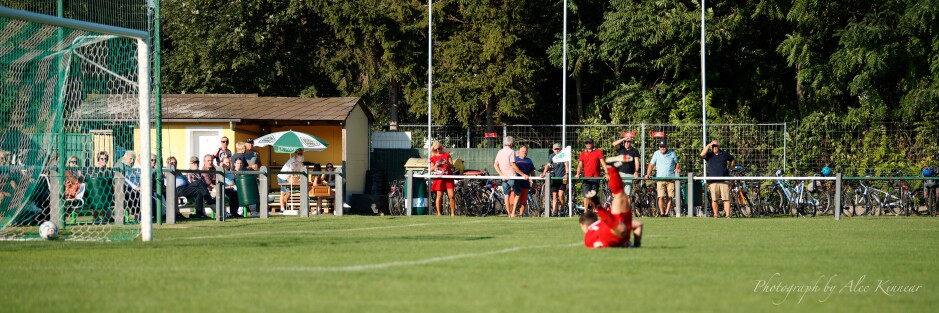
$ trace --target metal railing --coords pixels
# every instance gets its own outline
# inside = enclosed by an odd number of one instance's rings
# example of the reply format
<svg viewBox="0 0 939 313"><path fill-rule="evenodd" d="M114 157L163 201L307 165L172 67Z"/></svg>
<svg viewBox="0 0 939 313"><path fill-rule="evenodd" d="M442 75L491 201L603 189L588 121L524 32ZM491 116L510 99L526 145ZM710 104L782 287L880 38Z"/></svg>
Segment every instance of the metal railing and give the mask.
<svg viewBox="0 0 939 313"><path fill-rule="evenodd" d="M832 176L729 176L711 177L697 176L692 172L686 172L685 176L660 178L652 177L647 179L642 177L636 178L626 177L624 181L640 182L645 180L652 181L674 181L676 185L673 199L676 216L698 216L694 200L695 188L686 188L682 191L682 185L691 186L696 182L703 183L710 181L829 181L835 182L832 200L833 215L835 220L840 220L845 181L884 181L899 180L912 181L939 180L939 177L902 177L898 176L866 177L845 177L840 173L836 173ZM420 178L435 179L440 178L463 179L488 179L493 180L500 179L524 179L519 177L460 175L439 175L415 174L409 171L406 176L408 186L413 186L413 178ZM409 187L405 191L405 203L407 210L407 215L411 215L413 207L413 188ZM562 177L553 177L549 179L535 175L530 178L536 180L545 180L543 190L550 190L551 181ZM573 216L573 195L568 195L568 204L569 216ZM592 178L571 178L571 182L590 180L606 180L600 176ZM543 196L544 208L550 208L551 196ZM701 210L706 210L708 203L704 203L704 197L702 197ZM549 210L545 209L542 216L547 216ZM703 190L699 192L707 192Z"/></svg>
<svg viewBox="0 0 939 313"><path fill-rule="evenodd" d="M166 224L176 224L175 216L178 212L178 207L176 201L175 179L177 174L191 173L202 174L215 174L218 187L224 188L225 174L249 175L258 175L258 191L259 201L258 205L259 217L263 219L269 218L269 209L268 196L270 192L269 175L285 174L298 175L300 179L300 194L299 217L310 217L310 206L308 192L310 188L308 177L312 175L333 175L335 184L335 215L341 216L344 212L344 175L339 172L303 171L294 172L288 171L275 171L271 172L263 165L258 171L190 170L178 170L171 168L163 169L166 187L166 200L167 213ZM216 221L225 221L224 207L225 208L224 194L216 194ZM321 214L321 208L318 204L315 214Z"/></svg>

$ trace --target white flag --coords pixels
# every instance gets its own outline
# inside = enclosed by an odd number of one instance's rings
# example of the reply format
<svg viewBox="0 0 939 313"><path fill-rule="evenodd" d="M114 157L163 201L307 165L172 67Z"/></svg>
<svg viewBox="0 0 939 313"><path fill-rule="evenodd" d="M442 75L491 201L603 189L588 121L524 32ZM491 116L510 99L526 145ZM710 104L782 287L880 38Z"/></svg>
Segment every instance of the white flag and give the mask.
<svg viewBox="0 0 939 313"><path fill-rule="evenodd" d="M558 153L552 158L552 162L554 163L569 162L571 161L571 146L566 146L562 151Z"/></svg>

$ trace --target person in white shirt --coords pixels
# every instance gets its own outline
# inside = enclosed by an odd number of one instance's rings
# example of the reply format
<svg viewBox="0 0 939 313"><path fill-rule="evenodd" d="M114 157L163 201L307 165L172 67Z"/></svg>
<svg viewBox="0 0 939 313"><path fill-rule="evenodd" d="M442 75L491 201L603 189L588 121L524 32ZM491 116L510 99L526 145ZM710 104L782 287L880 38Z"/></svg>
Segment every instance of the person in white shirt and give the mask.
<svg viewBox="0 0 939 313"><path fill-rule="evenodd" d="M297 149L283 166L281 171L286 172L301 172L306 170L305 166L303 163L303 149ZM288 189L291 184L291 177L295 177L293 185L298 181L299 175L293 174L278 174L277 180L281 187L281 192L280 203L282 208L286 208L286 203L289 196Z"/></svg>

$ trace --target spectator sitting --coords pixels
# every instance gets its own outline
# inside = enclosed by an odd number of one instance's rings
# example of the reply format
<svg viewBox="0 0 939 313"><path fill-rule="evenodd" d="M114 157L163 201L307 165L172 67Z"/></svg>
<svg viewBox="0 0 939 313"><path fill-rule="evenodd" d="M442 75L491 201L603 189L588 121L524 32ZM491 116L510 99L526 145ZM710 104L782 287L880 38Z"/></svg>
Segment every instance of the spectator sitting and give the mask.
<svg viewBox="0 0 939 313"><path fill-rule="evenodd" d="M289 185L299 185L299 175L293 174L280 174L276 177L280 186L280 203L282 208L286 209L287 202L287 198L289 198ZM305 167L303 163L303 149L297 149L283 166L281 170L283 172L301 172L305 171Z"/></svg>
<svg viewBox="0 0 939 313"><path fill-rule="evenodd" d="M204 206L206 201L212 198L207 185L200 174L196 173L187 173L185 176L186 184L181 190L179 185L177 182L177 195L185 197L193 197L195 204L195 212L192 217L200 219L204 219L208 218L205 213ZM199 170L199 157L193 156L190 160L189 170Z"/></svg>
<svg viewBox="0 0 939 313"><path fill-rule="evenodd" d="M136 156L133 150L127 150L119 163L115 167L116 171L124 175L124 205L127 210L137 216L139 216L140 190L140 177L139 168L135 168Z"/></svg>
<svg viewBox="0 0 939 313"><path fill-rule="evenodd" d="M78 162L78 158L75 156L71 156L68 161L66 169L64 173L65 179L65 199L74 199L77 197L84 179L81 173L81 171L76 169L79 165Z"/></svg>
<svg viewBox="0 0 939 313"><path fill-rule="evenodd" d="M95 167L98 169L102 169L107 168L109 159L109 157L108 153L104 151L100 151L97 156L96 158L96 162Z"/></svg>
<svg viewBox="0 0 939 313"><path fill-rule="evenodd" d="M223 188L224 196L228 198L229 210L229 214L233 217L243 217L238 212L238 202L237 191L235 183L234 174L225 172L227 173L223 174L224 180L224 184ZM222 157L221 167L223 171L232 171L231 158Z"/></svg>
<svg viewBox="0 0 939 313"><path fill-rule="evenodd" d="M334 184L335 178L335 174L322 174L321 176L321 180L324 181L325 185L333 186ZM335 172L336 170L333 164L331 163L326 163L324 171L327 172Z"/></svg>

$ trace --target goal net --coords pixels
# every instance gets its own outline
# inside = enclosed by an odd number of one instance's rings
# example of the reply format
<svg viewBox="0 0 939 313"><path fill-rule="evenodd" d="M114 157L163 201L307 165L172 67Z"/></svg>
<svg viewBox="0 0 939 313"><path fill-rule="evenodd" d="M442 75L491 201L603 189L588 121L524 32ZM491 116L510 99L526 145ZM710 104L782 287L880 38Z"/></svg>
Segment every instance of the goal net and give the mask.
<svg viewBox="0 0 939 313"><path fill-rule="evenodd" d="M144 41L100 31L90 31L85 27L63 27L60 18L55 21L59 26L44 23L34 15L23 17L6 10L0 19L0 239L23 240L39 238L38 225L48 220L59 226L58 238L68 240L97 240L116 241L131 240L143 234L144 240L149 240L149 220L155 212L157 196L154 192L160 173L151 165L149 117L151 113L148 46Z"/></svg>

